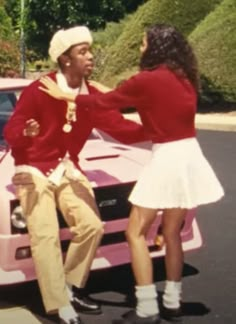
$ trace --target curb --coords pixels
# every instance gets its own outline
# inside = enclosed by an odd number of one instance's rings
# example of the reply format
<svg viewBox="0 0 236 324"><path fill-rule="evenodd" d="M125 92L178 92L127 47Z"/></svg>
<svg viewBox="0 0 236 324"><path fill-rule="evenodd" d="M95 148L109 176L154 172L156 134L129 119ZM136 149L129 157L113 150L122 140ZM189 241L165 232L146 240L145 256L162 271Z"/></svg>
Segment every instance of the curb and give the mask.
<svg viewBox="0 0 236 324"><path fill-rule="evenodd" d="M227 114L221 113L211 113L207 114L196 114L195 123L197 129L207 130L222 131L236 132L236 114L231 115L226 113ZM130 113L128 114L124 114L125 118L138 122L140 122L140 119L138 113Z"/></svg>
<svg viewBox="0 0 236 324"><path fill-rule="evenodd" d="M213 114L197 114L195 120L196 128L199 129L212 130L223 131L236 132L236 117L235 115L221 114L217 114L211 113Z"/></svg>

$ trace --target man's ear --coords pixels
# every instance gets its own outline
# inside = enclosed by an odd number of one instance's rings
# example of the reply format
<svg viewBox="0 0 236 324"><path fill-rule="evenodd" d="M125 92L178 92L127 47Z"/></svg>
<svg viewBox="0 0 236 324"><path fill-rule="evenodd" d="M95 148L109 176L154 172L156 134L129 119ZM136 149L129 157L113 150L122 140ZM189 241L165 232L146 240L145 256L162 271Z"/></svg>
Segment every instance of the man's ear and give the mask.
<svg viewBox="0 0 236 324"><path fill-rule="evenodd" d="M64 54L62 54L59 58L58 60L61 67L66 67L70 66L71 62L70 61L70 57L68 55Z"/></svg>

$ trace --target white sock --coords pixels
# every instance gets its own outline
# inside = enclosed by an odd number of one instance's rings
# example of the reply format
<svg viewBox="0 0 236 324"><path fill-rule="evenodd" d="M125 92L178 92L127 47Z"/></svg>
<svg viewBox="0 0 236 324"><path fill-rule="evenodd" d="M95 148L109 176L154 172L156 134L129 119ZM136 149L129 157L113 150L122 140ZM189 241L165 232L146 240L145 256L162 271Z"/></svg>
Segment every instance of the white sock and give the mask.
<svg viewBox="0 0 236 324"><path fill-rule="evenodd" d="M156 286L153 284L149 285L141 286L137 286L135 287L136 291L135 294L137 299L137 303L136 310L138 316L142 317L146 317L155 315L159 313L159 309L157 299L157 295Z"/></svg>
<svg viewBox="0 0 236 324"><path fill-rule="evenodd" d="M66 288L69 298L70 301L74 300L73 299L73 293L72 286L73 285L66 283Z"/></svg>
<svg viewBox="0 0 236 324"><path fill-rule="evenodd" d="M74 319L78 317L78 315L72 306L73 305L66 305L68 306L61 307L58 311L59 317L65 321L67 323L69 323L71 319Z"/></svg>
<svg viewBox="0 0 236 324"><path fill-rule="evenodd" d="M173 281L168 281L167 279L166 283L163 298L163 303L165 307L173 309L181 307L180 306L182 290L182 283L181 281L177 282Z"/></svg>

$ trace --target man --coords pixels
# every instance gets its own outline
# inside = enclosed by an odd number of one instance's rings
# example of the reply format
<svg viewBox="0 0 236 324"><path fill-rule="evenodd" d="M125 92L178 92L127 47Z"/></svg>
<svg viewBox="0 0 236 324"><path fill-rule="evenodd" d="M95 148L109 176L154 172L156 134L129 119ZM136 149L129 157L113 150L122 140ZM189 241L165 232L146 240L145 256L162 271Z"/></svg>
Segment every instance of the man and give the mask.
<svg viewBox="0 0 236 324"><path fill-rule="evenodd" d="M103 228L91 186L78 163L78 156L93 127L99 128L115 138L125 143L137 142L146 139L141 125L124 119L119 112L113 110L106 112L99 111L82 113L76 121L75 105L54 99L39 90L40 82L36 80L23 92L17 104L15 111L5 128L4 133L5 137L12 149L12 154L15 160L16 171L13 182L27 221L32 253L40 289L45 308L48 313L58 313L61 323L68 324L78 324L83 323L76 311L83 312L97 313L101 312L101 308L84 294L84 290L92 262L103 233ZM93 70L93 56L90 50L92 39L90 32L85 26L79 26L70 29L58 31L53 37L50 44L49 52L51 59L59 65L58 71L48 75L56 81L62 90L82 94L99 92L86 80ZM56 213L56 208L60 209L72 233L72 240L64 264L60 247L59 230ZM77 287L75 293L71 287Z"/></svg>

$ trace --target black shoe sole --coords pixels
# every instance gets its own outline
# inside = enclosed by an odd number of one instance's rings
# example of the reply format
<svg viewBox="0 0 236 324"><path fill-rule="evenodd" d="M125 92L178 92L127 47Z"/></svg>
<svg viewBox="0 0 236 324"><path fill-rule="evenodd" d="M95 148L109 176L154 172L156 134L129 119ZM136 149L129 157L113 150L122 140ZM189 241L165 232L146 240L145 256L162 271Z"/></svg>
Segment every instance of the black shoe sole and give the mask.
<svg viewBox="0 0 236 324"><path fill-rule="evenodd" d="M102 310L82 310L77 307L78 308L75 308L78 313L90 315L99 315L103 313Z"/></svg>
<svg viewBox="0 0 236 324"><path fill-rule="evenodd" d="M102 309L100 307L96 309L88 308L87 308L81 305L77 302L75 301L73 301L71 302L75 310L79 313L87 314L96 315L102 314Z"/></svg>
<svg viewBox="0 0 236 324"><path fill-rule="evenodd" d="M135 310L132 310L122 315L123 319L118 320L120 319L114 320L111 322L114 324L123 324L144 323L159 324L161 323L161 319L159 315L150 316L145 318L141 317L140 317L136 314Z"/></svg>
<svg viewBox="0 0 236 324"><path fill-rule="evenodd" d="M177 309L171 309L164 307L162 307L161 312L161 317L166 320L172 322L180 322L182 321L182 317L183 315L181 307Z"/></svg>

